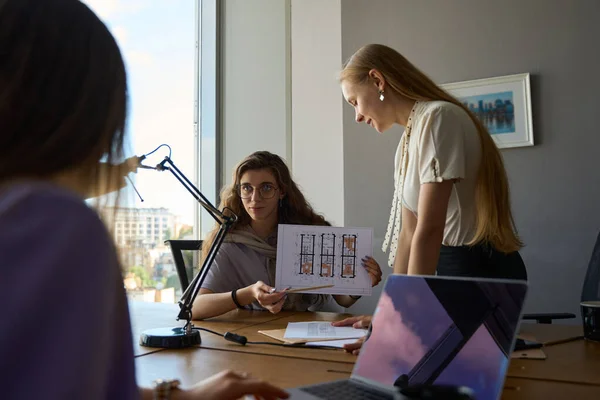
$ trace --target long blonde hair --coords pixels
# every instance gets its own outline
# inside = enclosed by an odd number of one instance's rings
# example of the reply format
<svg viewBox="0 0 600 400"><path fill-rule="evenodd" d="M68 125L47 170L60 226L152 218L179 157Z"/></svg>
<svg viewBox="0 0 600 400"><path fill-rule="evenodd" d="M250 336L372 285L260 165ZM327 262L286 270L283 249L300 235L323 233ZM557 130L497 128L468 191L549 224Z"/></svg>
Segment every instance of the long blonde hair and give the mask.
<svg viewBox="0 0 600 400"><path fill-rule="evenodd" d="M502 157L498 149L486 128L476 116L458 100L438 86L427 76L394 49L380 44L369 44L359 49L346 61L340 74L340 82L347 81L354 84L363 84L370 81L369 72L374 69L382 74L387 85L386 89L394 92L398 95L411 100L420 101L429 101L440 100L452 103L462 108L470 117L477 129L480 138L482 154L476 185L476 232L469 245L482 243L491 245L500 252L509 253L519 250L523 244L517 235L511 209L508 180Z"/></svg>

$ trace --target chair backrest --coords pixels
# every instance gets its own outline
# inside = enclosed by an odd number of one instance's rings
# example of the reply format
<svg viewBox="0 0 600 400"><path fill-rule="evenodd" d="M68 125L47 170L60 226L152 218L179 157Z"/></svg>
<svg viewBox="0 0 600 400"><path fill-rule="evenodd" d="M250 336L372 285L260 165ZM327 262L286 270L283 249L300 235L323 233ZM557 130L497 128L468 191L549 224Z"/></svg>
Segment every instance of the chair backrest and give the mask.
<svg viewBox="0 0 600 400"><path fill-rule="evenodd" d="M581 301L600 301L600 233L599 233L596 240L594 248L591 255L583 285L581 295ZM539 323L551 324L553 320L560 319L569 319L576 318L576 315L572 313L539 313L537 314L525 314L523 317L524 320L535 320Z"/></svg>
<svg viewBox="0 0 600 400"><path fill-rule="evenodd" d="M193 278L194 262L193 262L186 266L183 251L201 251L202 247L202 240L168 240L164 242L170 246L180 282L182 291L185 291L189 285L189 283Z"/></svg>
<svg viewBox="0 0 600 400"><path fill-rule="evenodd" d="M600 300L600 232L597 237L596 241L588 266L582 289L581 301L596 301Z"/></svg>

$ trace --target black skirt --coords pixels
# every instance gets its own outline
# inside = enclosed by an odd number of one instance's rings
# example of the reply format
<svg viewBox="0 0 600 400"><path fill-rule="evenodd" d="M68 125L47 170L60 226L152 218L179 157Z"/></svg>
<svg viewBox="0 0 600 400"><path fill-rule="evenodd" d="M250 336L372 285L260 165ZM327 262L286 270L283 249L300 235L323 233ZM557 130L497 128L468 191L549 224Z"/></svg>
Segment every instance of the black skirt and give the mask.
<svg viewBox="0 0 600 400"><path fill-rule="evenodd" d="M442 245L436 273L443 276L480 277L485 278L510 279L527 280L527 274L525 266L519 252L515 252L507 254L499 252L488 246L480 244L475 246L466 246L452 247Z"/></svg>

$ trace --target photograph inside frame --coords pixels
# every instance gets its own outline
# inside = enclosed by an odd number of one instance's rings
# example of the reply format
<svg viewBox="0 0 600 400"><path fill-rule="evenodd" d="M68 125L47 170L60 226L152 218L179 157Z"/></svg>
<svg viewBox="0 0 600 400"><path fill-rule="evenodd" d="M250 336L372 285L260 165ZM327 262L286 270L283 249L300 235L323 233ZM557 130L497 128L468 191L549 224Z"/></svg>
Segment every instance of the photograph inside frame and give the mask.
<svg viewBox="0 0 600 400"><path fill-rule="evenodd" d="M493 138L499 148L534 146L531 111L530 88L530 77L528 73L452 83L440 86L457 98L472 112L479 118Z"/></svg>

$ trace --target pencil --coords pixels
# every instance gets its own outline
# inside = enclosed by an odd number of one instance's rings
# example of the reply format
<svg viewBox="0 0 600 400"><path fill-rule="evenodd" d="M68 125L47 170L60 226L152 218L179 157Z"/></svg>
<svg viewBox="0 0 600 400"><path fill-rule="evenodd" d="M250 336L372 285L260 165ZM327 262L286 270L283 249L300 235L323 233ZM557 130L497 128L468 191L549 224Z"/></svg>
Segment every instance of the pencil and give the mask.
<svg viewBox="0 0 600 400"><path fill-rule="evenodd" d="M328 369L327 372L340 373L346 374L350 374L353 372L351 371L344 371L340 370Z"/></svg>
<svg viewBox="0 0 600 400"><path fill-rule="evenodd" d="M564 339L552 341L550 341L543 343L543 346L546 347L550 346L555 345L566 343L573 341L579 340L584 338L584 336L574 336L576 337L572 337Z"/></svg>
<svg viewBox="0 0 600 400"><path fill-rule="evenodd" d="M320 289L329 288L335 286L333 284L327 285L308 287L292 289L285 291L285 293L291 293L305 291L315 290Z"/></svg>

